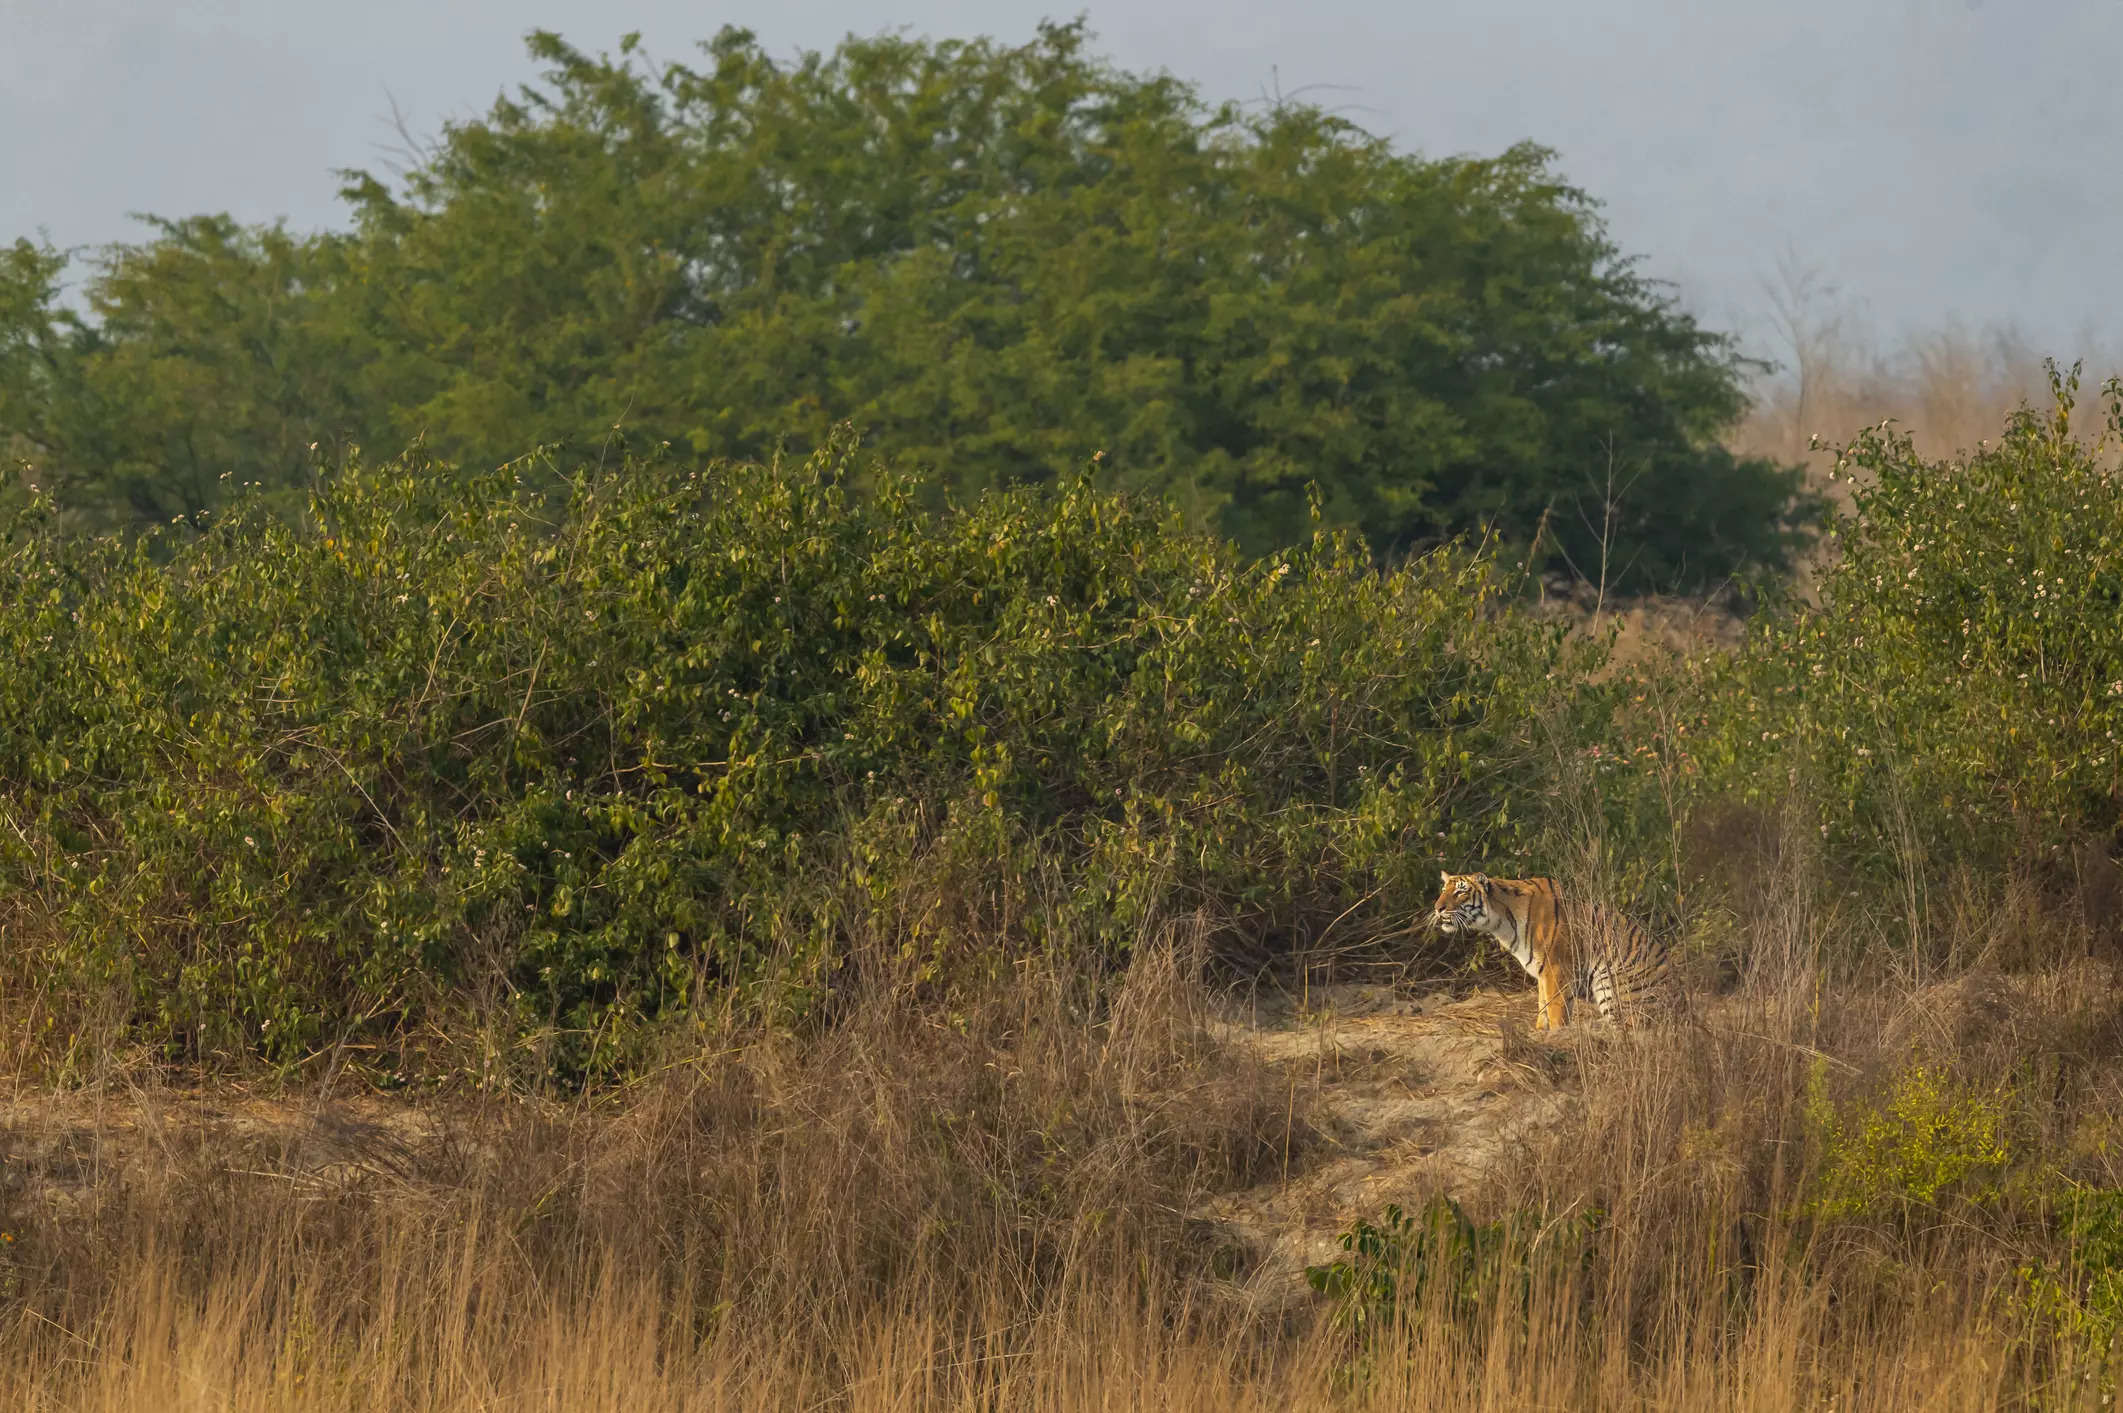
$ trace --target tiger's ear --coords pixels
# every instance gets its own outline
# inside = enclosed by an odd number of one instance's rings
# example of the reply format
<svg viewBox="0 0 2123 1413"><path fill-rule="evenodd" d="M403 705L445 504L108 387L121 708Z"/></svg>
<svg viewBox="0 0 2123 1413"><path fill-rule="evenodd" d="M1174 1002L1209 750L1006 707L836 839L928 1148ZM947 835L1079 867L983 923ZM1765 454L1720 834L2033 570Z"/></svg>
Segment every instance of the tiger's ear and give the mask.
<svg viewBox="0 0 2123 1413"><path fill-rule="evenodd" d="M1449 883L1451 880L1450 872L1441 868L1440 873L1441 883Z"/></svg>
<svg viewBox="0 0 2123 1413"><path fill-rule="evenodd" d="M1486 888L1490 882L1489 876L1485 873L1477 873L1471 876L1477 886Z"/></svg>

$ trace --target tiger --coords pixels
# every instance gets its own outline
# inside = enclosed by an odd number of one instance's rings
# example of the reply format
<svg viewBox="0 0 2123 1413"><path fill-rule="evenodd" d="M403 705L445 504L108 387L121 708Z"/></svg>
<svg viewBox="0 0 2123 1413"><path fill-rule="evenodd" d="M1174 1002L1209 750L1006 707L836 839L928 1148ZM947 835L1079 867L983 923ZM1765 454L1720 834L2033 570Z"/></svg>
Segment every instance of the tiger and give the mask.
<svg viewBox="0 0 2123 1413"><path fill-rule="evenodd" d="M1667 948L1627 916L1602 904L1569 899L1553 878L1493 879L1482 873L1456 875L1441 869L1441 889L1430 916L1432 924L1448 935L1470 932L1490 934L1537 981L1536 1031L1565 1028L1571 999L1589 997L1608 1021L1627 1029L1641 1019L1672 1017L1682 1005Z"/></svg>

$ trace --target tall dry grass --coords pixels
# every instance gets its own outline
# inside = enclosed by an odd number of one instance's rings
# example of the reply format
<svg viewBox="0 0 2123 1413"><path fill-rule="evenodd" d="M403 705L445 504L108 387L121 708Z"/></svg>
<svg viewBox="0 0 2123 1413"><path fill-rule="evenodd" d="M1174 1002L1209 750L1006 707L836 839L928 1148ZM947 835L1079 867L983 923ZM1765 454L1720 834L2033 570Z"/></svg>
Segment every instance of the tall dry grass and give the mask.
<svg viewBox="0 0 2123 1413"><path fill-rule="evenodd" d="M1301 1095L1208 1046L1200 991L1170 943L1150 947L1110 992L1058 965L1020 968L981 997L945 1007L883 982L828 1028L800 1037L729 1025L626 1094L559 1105L485 1102L433 1132L384 1127L338 1136L339 1161L308 1165L287 1145L150 1120L126 1142L39 1139L18 1095L9 1166L0 1379L28 1407L158 1408L663 1407L962 1406L1025 1389L1178 1378L1207 1390L1263 1353L1250 1325L1209 1299L1188 1214L1208 1192L1261 1180L1309 1142ZM149 1092L125 1099L126 1112L183 1112L182 1096Z"/></svg>
<svg viewBox="0 0 2123 1413"><path fill-rule="evenodd" d="M175 1120L53 1146L27 1094L10 1111L0 1284L0 1382L17 1408L58 1410L559 1409L1565 1409L1914 1410L2100 1406L2085 1355L2014 1313L2023 1264L2070 1259L2036 1202L2014 1198L1822 1223L1804 1214L1820 1146L1808 1103L1859 1101L1911 1064L1933 1065L2010 1106L2014 1147L2070 1182L2123 1187L2123 1036L2106 921L2085 902L2024 880L1980 881L1924 904L1915 935L1899 901L1842 896L1797 815L1707 820L1689 840L1700 1028L1574 1043L1533 1066L1582 1096L1576 1122L1521 1141L1481 1190L1458 1194L1477 1212L1607 1213L1594 1260L1581 1270L1537 1270L1527 1300L1472 1326L1435 1301L1362 1347L1304 1307L1293 1317L1237 1301L1219 1240L1190 1215L1208 1194L1277 1181L1354 1136L1325 1127L1313 1080L1269 1068L1212 1039L1218 996L1203 986L1183 929L1143 946L1124 979L1102 988L1060 963L1026 963L951 1003L880 977L830 1026L800 1037L729 1025L697 1038L655 1078L607 1099L426 1109L439 1125L340 1132L333 1163ZM114 1080L110 1112L177 1114L200 1100Z"/></svg>
<svg viewBox="0 0 2123 1413"><path fill-rule="evenodd" d="M1826 446L1848 441L1859 429L1891 418L1912 436L1922 456L1945 458L1994 438L2021 405L2045 408L2050 398L2045 359L2066 367L2083 361L2082 386L2090 391L2123 371L2123 346L2089 333L2067 348L2041 347L2008 323L1980 327L1954 322L1895 338L1883 335L1867 321L1862 306L1848 299L1817 271L1787 260L1767 286L1774 346L1766 351L1778 368L1756 387L1753 408L1727 439L1735 452L1807 464L1824 478L1833 454L1811 449L1816 437Z"/></svg>

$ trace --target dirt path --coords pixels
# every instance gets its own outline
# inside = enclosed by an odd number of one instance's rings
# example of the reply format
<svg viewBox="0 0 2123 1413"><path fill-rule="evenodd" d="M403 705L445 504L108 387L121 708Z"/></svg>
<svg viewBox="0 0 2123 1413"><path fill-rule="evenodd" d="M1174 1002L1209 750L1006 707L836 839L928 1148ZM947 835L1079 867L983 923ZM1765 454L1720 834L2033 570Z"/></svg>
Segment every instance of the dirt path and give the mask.
<svg viewBox="0 0 2123 1413"><path fill-rule="evenodd" d="M1390 1202L1413 1208L1435 1193L1472 1195L1515 1139L1574 1120L1578 1106L1573 1052L1530 1039L1531 992L1478 991L1456 1000L1444 992L1409 997L1387 986L1345 985L1316 989L1303 1000L1269 1002L1217 1026L1220 1042L1316 1083L1327 1152L1313 1154L1303 1168L1254 1189L1217 1198L1197 1213L1245 1253L1244 1296L1266 1309L1305 1299L1303 1268L1340 1254L1336 1239L1358 1216L1374 1218Z"/></svg>

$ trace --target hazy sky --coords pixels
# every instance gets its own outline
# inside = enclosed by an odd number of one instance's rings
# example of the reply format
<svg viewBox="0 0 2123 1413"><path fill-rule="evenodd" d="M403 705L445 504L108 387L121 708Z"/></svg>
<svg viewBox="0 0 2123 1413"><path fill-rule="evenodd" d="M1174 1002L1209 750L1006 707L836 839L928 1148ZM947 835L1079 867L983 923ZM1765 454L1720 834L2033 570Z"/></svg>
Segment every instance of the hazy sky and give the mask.
<svg viewBox="0 0 2123 1413"><path fill-rule="evenodd" d="M2123 2L2101 0L1134 0L1086 7L1100 50L1126 68L1171 70L1218 99L1303 90L1412 151L1489 154L1526 137L1559 149L1566 177L1605 202L1613 235L1714 325L1747 330L1767 353L1764 283L1787 252L1865 307L1881 334L2011 321L2044 353L2123 341L2123 182L2103 175L2123 154ZM418 133L483 110L499 90L535 76L520 36L542 26L596 51L636 28L656 58L684 58L723 22L751 27L777 52L830 46L849 31L1026 39L1039 18L1077 13L1021 0L793 0L708 7L663 0L336 0L0 0L0 240L43 230L62 245L135 237L129 211L176 215L215 209L310 229L341 222L333 168L386 165L393 98Z"/></svg>

